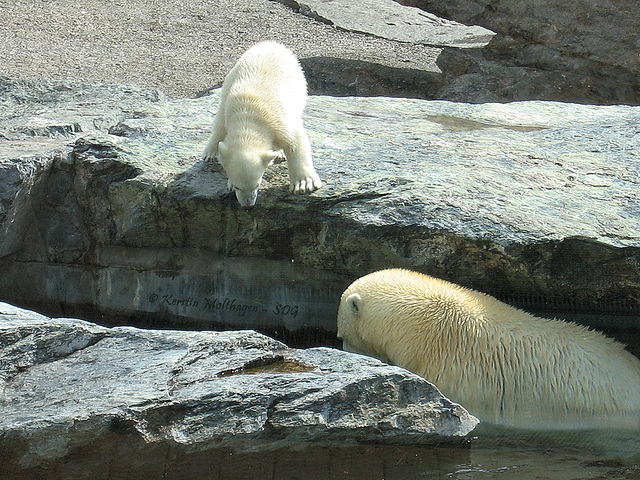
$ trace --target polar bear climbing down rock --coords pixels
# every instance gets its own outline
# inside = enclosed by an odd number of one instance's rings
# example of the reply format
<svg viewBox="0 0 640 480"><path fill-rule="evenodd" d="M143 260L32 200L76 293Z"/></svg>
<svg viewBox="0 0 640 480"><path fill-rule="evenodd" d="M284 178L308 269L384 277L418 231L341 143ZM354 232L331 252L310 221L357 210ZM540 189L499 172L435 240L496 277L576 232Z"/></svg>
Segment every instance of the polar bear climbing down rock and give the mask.
<svg viewBox="0 0 640 480"><path fill-rule="evenodd" d="M289 49L275 42L262 42L252 47L244 53L226 77L221 90L219 108L215 116L213 131L203 155L203 160L219 160L228 177L230 188L234 190L240 205L251 206L255 204L264 171L277 158L286 157L290 181L290 191L295 194L309 193L321 187L322 183L313 166L310 142L302 120L302 115L306 104L307 88L305 77L296 57Z"/></svg>
<svg viewBox="0 0 640 480"><path fill-rule="evenodd" d="M353 282L342 295L338 313L338 336L342 339L345 350L366 354L408 369L434 383L452 400L460 403L482 421L514 427L534 429L609 428L640 429L640 360L624 349L623 345L599 333L573 323L539 318L505 304L490 296L422 274L400 269L376 271Z"/></svg>

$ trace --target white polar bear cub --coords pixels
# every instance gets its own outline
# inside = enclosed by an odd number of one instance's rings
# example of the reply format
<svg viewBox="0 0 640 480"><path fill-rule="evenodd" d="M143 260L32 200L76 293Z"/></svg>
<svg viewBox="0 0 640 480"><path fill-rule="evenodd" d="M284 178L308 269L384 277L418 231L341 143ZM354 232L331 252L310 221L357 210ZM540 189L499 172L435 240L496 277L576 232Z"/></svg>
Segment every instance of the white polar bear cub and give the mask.
<svg viewBox="0 0 640 480"><path fill-rule="evenodd" d="M310 142L302 121L302 115L306 104L307 88L304 74L294 54L284 46L274 42L260 42L246 51L227 75L221 89L220 106L215 116L213 131L203 155L204 160L219 159L229 179L229 185L235 192L241 206L251 206L255 204L260 183L265 170L275 159L284 155L287 159L290 182L290 191L295 194L308 193L321 187L322 183L313 166Z"/></svg>

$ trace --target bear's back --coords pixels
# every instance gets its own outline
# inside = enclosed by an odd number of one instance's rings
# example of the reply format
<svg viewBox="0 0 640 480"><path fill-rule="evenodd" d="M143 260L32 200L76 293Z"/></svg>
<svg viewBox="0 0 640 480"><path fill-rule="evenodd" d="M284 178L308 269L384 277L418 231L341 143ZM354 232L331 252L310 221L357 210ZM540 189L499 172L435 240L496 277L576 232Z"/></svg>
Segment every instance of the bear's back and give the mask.
<svg viewBox="0 0 640 480"><path fill-rule="evenodd" d="M347 291L362 292L372 304L367 311L368 321L380 339L379 349L394 363L409 369L433 382L454 401L458 401L483 420L496 423L529 428L592 427L611 426L640 428L640 361L624 349L623 345L597 332L573 323L536 317L502 302L488 295L419 273L398 269L375 272L358 280Z"/></svg>
<svg viewBox="0 0 640 480"><path fill-rule="evenodd" d="M248 49L240 58L225 79L225 83L229 90L229 95L257 95L267 104L287 104L286 111L293 109L300 115L306 104L307 86L304 74L295 55L286 47L275 42L261 42Z"/></svg>

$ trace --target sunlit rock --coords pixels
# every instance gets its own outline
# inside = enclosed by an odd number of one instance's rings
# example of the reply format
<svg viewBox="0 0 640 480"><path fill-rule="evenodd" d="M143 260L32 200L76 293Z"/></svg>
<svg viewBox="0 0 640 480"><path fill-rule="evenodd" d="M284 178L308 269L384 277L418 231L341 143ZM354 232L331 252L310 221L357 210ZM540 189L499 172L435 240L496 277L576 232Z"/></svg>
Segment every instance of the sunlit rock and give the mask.
<svg viewBox="0 0 640 480"><path fill-rule="evenodd" d="M637 196L640 107L620 106L603 107L546 102L477 105L408 99L311 97L305 116L317 169L326 186L310 195L294 196L288 194L286 164L274 165L265 176L255 209L239 208L227 190L225 174L217 164L204 164L200 159L217 105L217 92L205 98L168 101L159 93L127 87L15 82L4 85L0 125L0 165L11 174L0 176L0 253L0 298L57 315L71 313L100 321L186 328L257 328L286 339L286 333L325 331L324 343L334 336L339 295L354 278L384 267L412 268L482 291L531 310L597 313L594 324L600 328L637 327L640 292L640 207ZM624 315L624 326L611 315Z"/></svg>
<svg viewBox="0 0 640 480"><path fill-rule="evenodd" d="M223 449L239 452L365 443L433 445L444 442L461 443L478 422L464 408L448 400L429 382L400 368L383 365L375 359L327 348L296 350L254 331L201 332L148 330L125 327L106 328L76 319L53 319L0 303L0 429L1 475L8 478L37 467L52 468L70 461L90 469L93 453L109 445L109 462L142 465L170 462L178 456Z"/></svg>

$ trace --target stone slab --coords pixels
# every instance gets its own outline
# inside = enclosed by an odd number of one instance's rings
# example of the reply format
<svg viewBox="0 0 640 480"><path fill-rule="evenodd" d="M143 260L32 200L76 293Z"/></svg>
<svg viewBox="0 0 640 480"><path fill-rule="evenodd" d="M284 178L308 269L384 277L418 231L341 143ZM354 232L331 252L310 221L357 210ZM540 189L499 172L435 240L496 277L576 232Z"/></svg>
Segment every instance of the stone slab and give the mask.
<svg viewBox="0 0 640 480"><path fill-rule="evenodd" d="M231 451L266 451L287 447L301 448L310 445L342 445L366 442L397 444L431 445L444 441L460 442L479 423L461 407L444 398L435 386L403 369L387 366L371 358L326 348L294 350L277 341L252 331L198 332L145 330L128 327L106 328L76 319L53 319L0 303L0 450L4 454L0 472L56 465L75 453L109 441L119 462L137 462L141 451L148 461L166 461L166 447L178 452L208 452L224 448ZM127 456L118 446L135 445Z"/></svg>
<svg viewBox="0 0 640 480"><path fill-rule="evenodd" d="M297 9L303 14L345 30L364 33L396 41L434 46L444 46L462 48L480 48L486 45L495 34L491 31L479 26L469 26L442 18L416 8L403 6L391 0L369 0L365 2L352 2L348 0L278 0Z"/></svg>

